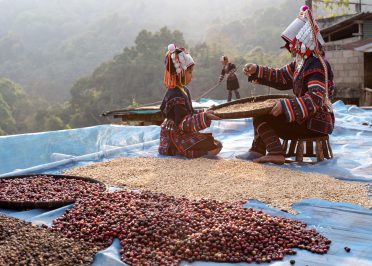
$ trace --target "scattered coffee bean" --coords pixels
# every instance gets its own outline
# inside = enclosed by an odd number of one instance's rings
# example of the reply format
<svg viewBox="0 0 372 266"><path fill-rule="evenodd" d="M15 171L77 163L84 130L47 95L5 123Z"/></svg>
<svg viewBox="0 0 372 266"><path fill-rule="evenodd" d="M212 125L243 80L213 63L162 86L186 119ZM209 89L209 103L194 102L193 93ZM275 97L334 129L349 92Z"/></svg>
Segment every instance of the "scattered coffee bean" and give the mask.
<svg viewBox="0 0 372 266"><path fill-rule="evenodd" d="M94 254L100 250L95 245L67 238L61 234L45 229L17 219L0 215L0 265L20 265L24 266L33 265L59 265L61 266L92 265Z"/></svg>

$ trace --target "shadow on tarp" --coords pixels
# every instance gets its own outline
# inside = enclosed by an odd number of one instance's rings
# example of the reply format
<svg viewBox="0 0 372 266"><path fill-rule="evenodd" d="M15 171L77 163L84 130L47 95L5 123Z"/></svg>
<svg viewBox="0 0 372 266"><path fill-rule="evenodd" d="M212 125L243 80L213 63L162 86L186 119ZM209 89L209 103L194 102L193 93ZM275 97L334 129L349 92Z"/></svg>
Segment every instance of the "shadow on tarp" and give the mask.
<svg viewBox="0 0 372 266"><path fill-rule="evenodd" d="M283 261L276 261L263 265L290 265L289 260L293 259L297 260L295 265L324 266L340 266L345 265L372 266L372 254L371 250L372 244L372 211L352 204L344 203L335 203L317 199L308 199L294 204L293 208L299 215L294 215L271 208L260 202L251 199L245 206L260 209L272 215L281 216L287 218L296 219L306 223L328 238L332 241L331 247L328 253L324 255L313 254L307 251L297 249L297 255L286 256ZM37 209L23 212L0 209L0 213L37 224L46 224L50 227L53 220L62 215L66 209L70 208L74 205L70 205L51 211ZM93 266L120 266L127 265L120 261L120 243L118 239L115 239L112 245L108 248L97 253L94 260ZM190 263L182 261L182 265L204 266L211 265L227 265L231 266L236 265L253 265L245 263L230 263L196 262ZM351 248L351 253L346 253L344 249L346 246Z"/></svg>

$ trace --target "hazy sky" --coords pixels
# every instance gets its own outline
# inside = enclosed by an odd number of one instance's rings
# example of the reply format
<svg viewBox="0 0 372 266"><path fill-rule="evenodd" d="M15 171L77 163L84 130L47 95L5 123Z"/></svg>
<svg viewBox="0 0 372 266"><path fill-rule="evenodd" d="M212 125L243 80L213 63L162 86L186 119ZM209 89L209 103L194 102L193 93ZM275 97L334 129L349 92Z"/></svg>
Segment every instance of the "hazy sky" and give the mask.
<svg viewBox="0 0 372 266"><path fill-rule="evenodd" d="M171 0L0 0L0 34L5 33L16 24L20 24L28 18L37 19L45 18L44 20L50 19L52 23L57 19L62 23L71 23L75 21L77 23L76 27L84 27L80 24L86 24L103 19L112 14L117 14L122 17L127 17L129 21L137 25L150 30L156 30L162 25L166 25L174 29L182 29L187 39L192 40L200 40L204 35L206 29L211 25L218 22L224 21L228 22L241 19L255 14L258 10L269 7L278 7L285 3L290 3L293 5L299 6L305 2L300 0L235 0L231 1L221 0L190 0L183 2ZM363 6L363 10L372 10L372 6ZM372 0L363 0L362 3L367 3L372 5ZM344 9L334 8L338 13L342 13ZM316 14L323 14L322 10L316 10ZM351 4L350 11L353 11L355 7ZM24 30L28 30L26 26Z"/></svg>

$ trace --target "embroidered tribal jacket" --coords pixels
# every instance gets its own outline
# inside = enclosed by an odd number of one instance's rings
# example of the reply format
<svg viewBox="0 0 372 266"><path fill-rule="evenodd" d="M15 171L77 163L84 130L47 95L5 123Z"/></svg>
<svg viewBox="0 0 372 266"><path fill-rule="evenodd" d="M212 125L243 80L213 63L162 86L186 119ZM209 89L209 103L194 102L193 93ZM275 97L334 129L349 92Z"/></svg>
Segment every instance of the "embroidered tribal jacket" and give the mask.
<svg viewBox="0 0 372 266"><path fill-rule="evenodd" d="M161 126L160 140L159 153L163 155L181 155L190 158L197 158L206 155L208 151L195 150L191 149L198 143L208 138L208 134L197 132L210 126L211 122L207 117L205 111L194 112L192 105L190 93L186 87L182 88L176 87L167 91L160 108L162 113L166 119ZM169 129L169 121L172 121L173 126Z"/></svg>
<svg viewBox="0 0 372 266"><path fill-rule="evenodd" d="M328 110L323 104L325 95L325 80L324 71L319 59L314 56L310 56L304 63L300 70L296 70L296 61L279 69L270 68L268 67L258 66L256 73L252 75L251 79L256 80L260 84L266 85L281 90L287 90L292 89L297 98L281 100L282 108L287 121L301 124L306 122L308 129L325 134L331 134L333 130L335 121L334 114ZM328 62L326 62L328 69L328 96L331 100L335 89L333 82L333 74Z"/></svg>

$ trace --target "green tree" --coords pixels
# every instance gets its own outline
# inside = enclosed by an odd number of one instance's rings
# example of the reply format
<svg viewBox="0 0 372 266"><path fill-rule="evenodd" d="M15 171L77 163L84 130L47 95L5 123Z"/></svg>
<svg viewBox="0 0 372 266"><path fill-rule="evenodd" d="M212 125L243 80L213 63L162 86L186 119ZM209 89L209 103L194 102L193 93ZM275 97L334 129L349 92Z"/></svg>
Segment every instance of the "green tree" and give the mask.
<svg viewBox="0 0 372 266"><path fill-rule="evenodd" d="M2 135L10 134L56 130L66 128L71 116L70 111L71 110L69 104L50 106L46 101L27 95L21 86L7 79L0 79L0 131Z"/></svg>
<svg viewBox="0 0 372 266"><path fill-rule="evenodd" d="M196 63L193 76L193 80L189 87L194 100L217 83L222 67L219 58L224 53L221 46L215 44L199 43L189 48L185 43L182 33L178 31L171 31L165 27L154 33L144 30L138 34L134 46L124 49L122 53L102 64L89 76L79 79L71 89L71 99L69 103L71 114L71 120L65 123L75 127L89 126L108 122L99 115L105 111L127 107L132 105L133 98L137 99L135 104L146 104L160 101L165 93L163 82L164 64L164 57L168 43L176 42L180 46L188 47L194 59ZM238 56L227 54L231 60L238 67L237 74L241 80L241 92L244 97L250 95L250 90L243 89L249 87L241 70L245 62L251 62L276 66L285 65L290 59L289 53L285 51L267 53L263 48L257 47L242 55ZM224 84L205 96L224 100L226 96L226 90Z"/></svg>
<svg viewBox="0 0 372 266"><path fill-rule="evenodd" d="M17 132L16 121L13 114L18 98L22 98L24 95L22 88L18 85L6 79L0 79L0 128L4 134L14 134Z"/></svg>
<svg viewBox="0 0 372 266"><path fill-rule="evenodd" d="M63 122L61 118L55 116L49 115L44 119L44 129L45 127L48 131L51 130L58 130L63 129L65 128L65 124Z"/></svg>
<svg viewBox="0 0 372 266"><path fill-rule="evenodd" d="M133 97L139 99L139 103L145 103L150 101L159 100L164 92L162 81L162 77L164 69L164 64L163 60L166 50L167 45L172 42L176 42L180 46L184 46L185 42L182 33L178 31L171 31L165 27L154 33L144 30L139 33L135 41L135 46L129 48L125 48L122 54L116 56L111 60L102 64L95 70L91 76L79 79L74 85L71 90L71 106L74 114L70 122L71 126L85 126L104 122L100 115L103 111L130 105Z"/></svg>
<svg viewBox="0 0 372 266"><path fill-rule="evenodd" d="M11 109L7 103L6 103L1 94L0 95L0 135L13 134L16 132L16 123L12 115L11 110Z"/></svg>

